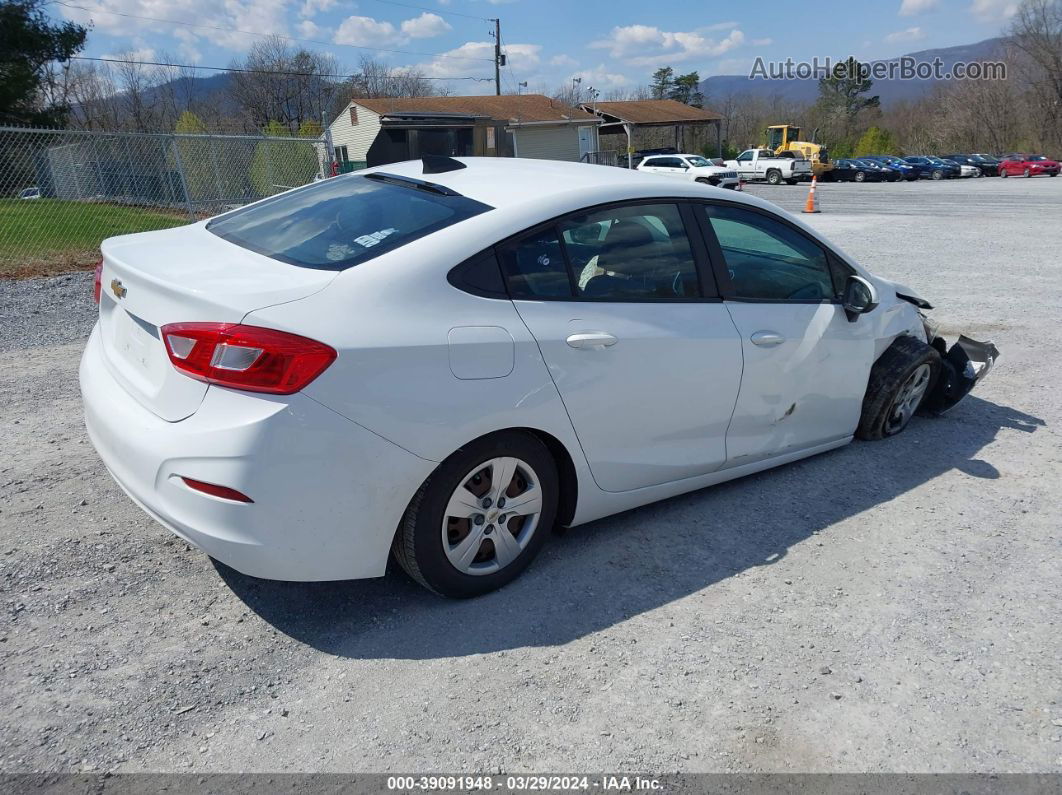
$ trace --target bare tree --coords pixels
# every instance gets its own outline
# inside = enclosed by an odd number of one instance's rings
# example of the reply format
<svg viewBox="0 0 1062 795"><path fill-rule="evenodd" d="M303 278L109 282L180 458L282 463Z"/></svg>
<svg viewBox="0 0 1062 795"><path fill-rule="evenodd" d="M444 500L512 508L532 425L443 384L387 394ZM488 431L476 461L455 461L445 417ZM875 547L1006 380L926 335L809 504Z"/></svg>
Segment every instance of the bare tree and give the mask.
<svg viewBox="0 0 1062 795"><path fill-rule="evenodd" d="M1038 121L1037 139L1044 147L1062 147L1062 0L1024 0L1019 7L1009 29L1011 51L1021 56L1011 59L1036 101L1028 104Z"/></svg>
<svg viewBox="0 0 1062 795"><path fill-rule="evenodd" d="M330 55L294 48L280 37L271 37L253 44L246 57L232 61L232 73L229 91L234 102L240 109L246 124L253 129L262 129L271 121L277 121L294 134L306 122L321 123L331 110L339 87L335 75L338 69L337 61Z"/></svg>

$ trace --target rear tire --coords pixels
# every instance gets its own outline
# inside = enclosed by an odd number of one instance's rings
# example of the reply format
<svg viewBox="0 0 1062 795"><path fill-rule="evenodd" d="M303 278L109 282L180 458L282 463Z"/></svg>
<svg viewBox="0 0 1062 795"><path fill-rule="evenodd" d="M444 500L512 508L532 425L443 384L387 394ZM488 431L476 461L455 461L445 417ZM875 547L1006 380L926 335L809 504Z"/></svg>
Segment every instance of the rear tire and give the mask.
<svg viewBox="0 0 1062 795"><path fill-rule="evenodd" d="M866 176L864 172L859 171L855 173L854 177L854 181L860 183L864 182L866 180Z"/></svg>
<svg viewBox="0 0 1062 795"><path fill-rule="evenodd" d="M488 593L512 581L528 566L543 545L556 517L559 489L557 467L547 447L532 434L519 431L505 431L469 443L442 462L413 497L400 524L392 548L395 559L411 578L430 590L447 597L466 598ZM500 477L509 483L493 482Z"/></svg>
<svg viewBox="0 0 1062 795"><path fill-rule="evenodd" d="M1031 173L1030 169L1027 168L1023 170L1023 177L1027 178L1031 177Z"/></svg>
<svg viewBox="0 0 1062 795"><path fill-rule="evenodd" d="M862 414L854 436L864 440L880 440L903 431L935 384L941 370L941 356L935 348L910 336L898 337L872 367L863 403Z"/></svg>
<svg viewBox="0 0 1062 795"><path fill-rule="evenodd" d="M767 172L766 176L766 180L769 184L774 185L779 185L782 180L782 175L778 170L772 169Z"/></svg>

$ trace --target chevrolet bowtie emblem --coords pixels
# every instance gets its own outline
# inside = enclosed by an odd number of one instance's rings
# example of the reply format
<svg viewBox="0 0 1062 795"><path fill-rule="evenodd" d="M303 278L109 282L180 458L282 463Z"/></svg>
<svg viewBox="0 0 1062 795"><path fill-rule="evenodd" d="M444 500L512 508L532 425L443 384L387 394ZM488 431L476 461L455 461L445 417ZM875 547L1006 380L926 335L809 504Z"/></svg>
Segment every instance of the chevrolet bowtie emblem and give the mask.
<svg viewBox="0 0 1062 795"><path fill-rule="evenodd" d="M127 292L127 290L118 279L111 279L110 287L114 295L119 299L124 298Z"/></svg>

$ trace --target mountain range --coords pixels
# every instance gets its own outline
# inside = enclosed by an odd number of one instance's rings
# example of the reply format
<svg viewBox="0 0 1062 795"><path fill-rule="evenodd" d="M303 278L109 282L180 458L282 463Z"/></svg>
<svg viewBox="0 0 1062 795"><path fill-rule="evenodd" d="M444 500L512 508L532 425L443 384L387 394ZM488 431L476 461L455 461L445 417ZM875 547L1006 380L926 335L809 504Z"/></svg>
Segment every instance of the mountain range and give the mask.
<svg viewBox="0 0 1062 795"><path fill-rule="evenodd" d="M716 75L701 80L700 88L709 106L719 98L734 94L741 94L769 98L779 94L796 103L814 102L818 95L818 78L803 79L795 78L772 79L754 78L747 75ZM932 62L939 58L945 70L950 71L957 62L993 60L999 57L1006 42L1005 38L997 37L970 44L924 50L871 63L899 63L902 58L911 58L918 62ZM887 105L898 101L918 99L940 82L937 78L905 80L895 78L874 80L871 93L879 96L882 104Z"/></svg>

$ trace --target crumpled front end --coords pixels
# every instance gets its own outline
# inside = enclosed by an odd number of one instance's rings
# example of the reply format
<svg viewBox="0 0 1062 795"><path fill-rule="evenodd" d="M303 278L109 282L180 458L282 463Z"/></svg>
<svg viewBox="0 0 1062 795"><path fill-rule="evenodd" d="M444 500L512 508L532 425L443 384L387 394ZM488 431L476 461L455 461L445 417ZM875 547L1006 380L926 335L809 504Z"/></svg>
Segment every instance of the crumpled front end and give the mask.
<svg viewBox="0 0 1062 795"><path fill-rule="evenodd" d="M922 405L922 410L935 414L941 414L955 406L990 372L999 356L999 351L991 341L985 342L976 341L962 334L949 349L944 338L936 334L936 329L927 324L927 336L930 340L930 344L940 352L942 360L941 372L933 389L926 397Z"/></svg>

